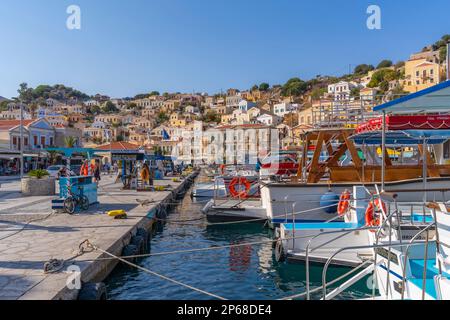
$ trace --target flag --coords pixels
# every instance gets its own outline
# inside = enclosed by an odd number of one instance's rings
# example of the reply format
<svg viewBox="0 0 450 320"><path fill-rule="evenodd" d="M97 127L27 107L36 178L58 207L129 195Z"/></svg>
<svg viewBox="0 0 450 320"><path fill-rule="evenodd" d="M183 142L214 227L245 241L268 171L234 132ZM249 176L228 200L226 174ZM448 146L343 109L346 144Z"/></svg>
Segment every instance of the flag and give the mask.
<svg viewBox="0 0 450 320"><path fill-rule="evenodd" d="M163 129L162 136L163 136L163 140L170 140L170 136L169 135L165 129Z"/></svg>

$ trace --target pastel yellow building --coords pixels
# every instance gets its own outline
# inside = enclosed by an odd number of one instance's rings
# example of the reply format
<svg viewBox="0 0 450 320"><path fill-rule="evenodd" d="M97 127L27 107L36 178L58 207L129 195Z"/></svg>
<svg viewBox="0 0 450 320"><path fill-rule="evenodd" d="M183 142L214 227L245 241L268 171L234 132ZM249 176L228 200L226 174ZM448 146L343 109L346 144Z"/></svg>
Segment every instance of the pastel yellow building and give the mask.
<svg viewBox="0 0 450 320"><path fill-rule="evenodd" d="M231 122L234 118L233 114L224 114L222 115L221 116L221 124L230 124Z"/></svg>
<svg viewBox="0 0 450 320"><path fill-rule="evenodd" d="M170 117L170 125L174 127L182 127L186 126L186 119L181 115L177 113L172 113Z"/></svg>
<svg viewBox="0 0 450 320"><path fill-rule="evenodd" d="M439 83L441 74L440 65L436 63L427 61L427 59L423 58L419 59L406 61L405 66L405 73L404 90L411 93L419 91L430 87L435 85Z"/></svg>

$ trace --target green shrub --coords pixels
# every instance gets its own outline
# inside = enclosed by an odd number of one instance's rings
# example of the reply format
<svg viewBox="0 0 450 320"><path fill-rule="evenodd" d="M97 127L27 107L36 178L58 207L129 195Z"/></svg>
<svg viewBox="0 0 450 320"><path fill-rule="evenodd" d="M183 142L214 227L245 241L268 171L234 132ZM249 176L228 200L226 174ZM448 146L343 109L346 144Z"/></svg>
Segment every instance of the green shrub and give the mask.
<svg viewBox="0 0 450 320"><path fill-rule="evenodd" d="M34 177L38 179L41 179L49 175L48 171L41 169L36 169L38 170L33 170L28 173L29 178L30 177Z"/></svg>

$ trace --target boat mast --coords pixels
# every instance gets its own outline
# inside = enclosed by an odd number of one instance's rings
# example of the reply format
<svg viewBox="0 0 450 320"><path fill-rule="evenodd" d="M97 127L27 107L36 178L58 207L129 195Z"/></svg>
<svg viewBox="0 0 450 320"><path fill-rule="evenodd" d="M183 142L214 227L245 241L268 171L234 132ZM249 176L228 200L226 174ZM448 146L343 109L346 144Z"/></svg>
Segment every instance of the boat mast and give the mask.
<svg viewBox="0 0 450 320"><path fill-rule="evenodd" d="M385 175L386 167L385 169L386 159L386 113L387 112L383 111L382 124L382 158L381 177L381 192L385 191Z"/></svg>

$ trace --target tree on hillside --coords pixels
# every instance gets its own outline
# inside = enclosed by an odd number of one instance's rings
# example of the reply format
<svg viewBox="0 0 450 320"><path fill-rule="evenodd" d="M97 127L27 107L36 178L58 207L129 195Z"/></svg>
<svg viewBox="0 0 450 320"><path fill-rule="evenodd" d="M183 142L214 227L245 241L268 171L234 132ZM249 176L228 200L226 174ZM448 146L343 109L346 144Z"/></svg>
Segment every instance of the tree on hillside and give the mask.
<svg viewBox="0 0 450 320"><path fill-rule="evenodd" d="M387 68L392 66L393 64L394 63L390 60L383 60L378 64L377 69Z"/></svg>
<svg viewBox="0 0 450 320"><path fill-rule="evenodd" d="M5 111L8 109L7 105L11 102L7 100L4 101L0 102L0 111Z"/></svg>
<svg viewBox="0 0 450 320"><path fill-rule="evenodd" d="M150 95L146 94L139 94L135 96L134 99L137 100L144 99L148 97Z"/></svg>
<svg viewBox="0 0 450 320"><path fill-rule="evenodd" d="M371 71L375 69L373 65L361 64L357 66L356 66L354 70L354 73L359 75L363 75L369 73L367 72Z"/></svg>
<svg viewBox="0 0 450 320"><path fill-rule="evenodd" d="M105 113L114 113L119 112L119 110L116 106L115 104L110 101L107 101L103 107L102 106L102 111Z"/></svg>
<svg viewBox="0 0 450 320"><path fill-rule="evenodd" d="M259 90L262 91L267 91L270 87L271 86L267 83L261 83L259 86Z"/></svg>
<svg viewBox="0 0 450 320"><path fill-rule="evenodd" d="M87 110L87 112L93 115L97 115L101 112L101 108L98 106L95 105L90 107Z"/></svg>
<svg viewBox="0 0 450 320"><path fill-rule="evenodd" d="M404 61L400 61L395 64L395 68L397 69L401 68L405 66L405 62Z"/></svg>
<svg viewBox="0 0 450 320"><path fill-rule="evenodd" d="M30 103L33 99L33 89L28 87L28 84L26 83L21 83L19 86L18 92L19 94L19 100L24 103Z"/></svg>
<svg viewBox="0 0 450 320"><path fill-rule="evenodd" d="M359 99L360 95L360 89L359 87L355 87L351 89L350 96L352 98Z"/></svg>
<svg viewBox="0 0 450 320"><path fill-rule="evenodd" d="M169 116L164 112L162 111L160 112L159 112L156 120L158 124L164 123L165 121L169 120Z"/></svg>
<svg viewBox="0 0 450 320"><path fill-rule="evenodd" d="M221 120L221 116L217 113L213 111L209 111L202 117L202 121L210 123L211 122L219 123Z"/></svg>
<svg viewBox="0 0 450 320"><path fill-rule="evenodd" d="M311 91L311 95L312 99L316 100L320 99L323 95L323 94L327 92L327 89L323 88L315 88Z"/></svg>
<svg viewBox="0 0 450 320"><path fill-rule="evenodd" d="M304 81L299 78L291 78L282 88L282 92L281 92L283 96L297 96L301 95L305 93L307 89L307 85L305 81Z"/></svg>
<svg viewBox="0 0 450 320"><path fill-rule="evenodd" d="M158 96L161 94L157 91L152 91L150 94L150 96Z"/></svg>
<svg viewBox="0 0 450 320"><path fill-rule="evenodd" d="M434 44L432 46L433 50L438 50L442 48L442 47L446 47L447 44L450 43L450 34L445 34L447 35L442 36L440 40L439 40Z"/></svg>
<svg viewBox="0 0 450 320"><path fill-rule="evenodd" d="M444 63L442 62L446 61L447 57L447 48L448 47L444 46L439 49L439 58L441 63Z"/></svg>
<svg viewBox="0 0 450 320"><path fill-rule="evenodd" d="M374 73L371 80L367 86L370 88L373 88L378 87L383 83L383 87L387 87L386 86L383 82L388 82L394 80L400 79L401 77L401 73L397 71L393 70L386 69L382 69Z"/></svg>
<svg viewBox="0 0 450 320"><path fill-rule="evenodd" d="M138 111L143 109L143 107L139 107L136 103L132 102L130 102L127 106L127 108L132 110L134 111Z"/></svg>

